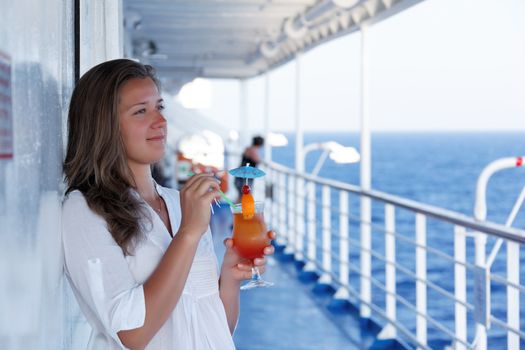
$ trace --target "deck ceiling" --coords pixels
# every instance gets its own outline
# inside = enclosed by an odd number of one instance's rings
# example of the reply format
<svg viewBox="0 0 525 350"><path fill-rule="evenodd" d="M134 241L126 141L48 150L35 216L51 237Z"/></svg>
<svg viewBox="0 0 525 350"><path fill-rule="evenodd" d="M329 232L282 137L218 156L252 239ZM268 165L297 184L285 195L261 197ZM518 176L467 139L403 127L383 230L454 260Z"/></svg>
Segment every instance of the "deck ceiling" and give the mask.
<svg viewBox="0 0 525 350"><path fill-rule="evenodd" d="M148 0L123 0L125 27L125 49L126 55L154 65L165 83L174 88L197 77L218 78L236 78L241 79L256 76L293 59L296 53L306 51L323 42L358 29L363 24L379 21L423 0Z"/></svg>

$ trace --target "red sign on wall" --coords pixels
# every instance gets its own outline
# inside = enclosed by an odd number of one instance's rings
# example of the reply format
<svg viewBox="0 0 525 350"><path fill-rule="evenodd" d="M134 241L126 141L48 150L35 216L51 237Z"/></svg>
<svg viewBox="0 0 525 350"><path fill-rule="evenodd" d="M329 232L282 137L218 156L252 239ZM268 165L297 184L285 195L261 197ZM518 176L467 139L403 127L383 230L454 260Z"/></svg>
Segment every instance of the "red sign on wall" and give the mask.
<svg viewBox="0 0 525 350"><path fill-rule="evenodd" d="M13 158L13 131L12 108L11 81L11 63L10 56L0 50L0 159L9 159Z"/></svg>

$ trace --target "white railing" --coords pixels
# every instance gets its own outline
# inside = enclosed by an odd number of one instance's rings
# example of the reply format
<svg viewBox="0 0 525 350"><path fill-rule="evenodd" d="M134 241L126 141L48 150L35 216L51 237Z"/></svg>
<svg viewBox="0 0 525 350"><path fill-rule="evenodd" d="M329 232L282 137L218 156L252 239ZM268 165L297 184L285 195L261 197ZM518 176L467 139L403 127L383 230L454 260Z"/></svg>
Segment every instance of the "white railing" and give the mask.
<svg viewBox="0 0 525 350"><path fill-rule="evenodd" d="M440 339L447 339L455 349L486 349L487 343L486 329L492 324L507 333L508 343L512 349L519 349L520 338L525 340L525 333L519 326L519 297L525 290L519 279L519 248L525 244L525 231L476 219L465 215L372 190L366 191L356 186L299 173L275 163L265 165L274 196L269 202L272 215L271 225L278 231L278 242L286 246L285 252L304 262L304 271L316 271L320 276L318 283L332 284L337 290L334 297L356 303L360 306L361 317L378 319L385 326L378 335L378 339L400 338L418 348L429 349L428 328L440 334ZM484 245L487 237L497 238L493 252L497 250L503 241L507 243L510 253L507 258L508 278L492 273L485 257ZM508 290L500 296L507 299L507 321L499 319L491 312L490 282L505 284ZM361 221L359 201L362 197L370 200L373 209L383 205L384 220L374 218L369 222ZM407 296L396 290L396 285L402 282L412 284L411 291ZM440 275L436 279L434 266L427 265L430 257L440 262ZM440 225L439 243L427 233L436 228L432 225ZM380 263L384 270L373 274L370 259ZM407 215L414 221L413 233L405 232ZM440 279L454 280L453 289L440 285ZM374 290L363 297L363 285ZM362 228L371 233L372 239L362 236ZM436 310L434 296L439 296L441 306ZM444 262L450 264L450 272L441 266ZM473 316L475 324L469 323L468 313ZM475 236L475 252L472 242L466 240ZM451 305L447 315L441 309ZM407 250L399 249L400 245L412 247ZM432 304L427 303L432 292ZM396 214L403 214L404 222ZM443 231L442 226L447 226L448 230ZM395 256L402 251L404 256ZM475 255L475 259L467 259Z"/></svg>
<svg viewBox="0 0 525 350"><path fill-rule="evenodd" d="M520 271L519 244L512 241L507 241L506 265L507 280L503 279L503 283L506 285L507 299L507 321L504 326L508 329L520 330L520 299L519 288L514 287L520 283L519 278ZM478 179L476 189L475 210L474 214L476 219L485 221L487 213L486 191L490 177L497 172L509 168L519 167L523 165L523 157L509 157L496 160L492 162L483 170ZM502 238L497 239L487 260L485 257L486 245L486 236L479 232L476 237L476 265L481 269L490 272L493 264L503 242ZM480 342L478 348L483 350L487 348L486 341L486 330L492 320L490 312L490 302L487 302L484 317L477 321L476 329L477 331L476 338ZM525 198L525 186L518 197L509 216L506 221L505 226L510 227L513 223L519 210L522 205ZM515 332L507 331L507 349L519 349L520 345L519 332ZM494 319L497 324L500 320ZM488 281L487 288L490 288Z"/></svg>

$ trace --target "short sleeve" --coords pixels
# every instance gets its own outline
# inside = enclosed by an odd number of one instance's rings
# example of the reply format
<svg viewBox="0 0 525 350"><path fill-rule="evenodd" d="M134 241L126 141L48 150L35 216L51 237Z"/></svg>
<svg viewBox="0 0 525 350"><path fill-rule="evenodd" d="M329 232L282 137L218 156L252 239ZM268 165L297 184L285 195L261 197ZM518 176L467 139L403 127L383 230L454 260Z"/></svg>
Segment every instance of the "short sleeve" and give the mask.
<svg viewBox="0 0 525 350"><path fill-rule="evenodd" d="M144 325L145 317L145 300L143 286L137 283L133 277L121 248L115 241L108 230L104 219L97 215L89 208L85 199L80 192L76 191L70 194L63 203L62 212L62 238L64 250L66 271L79 302L87 307L90 313L95 319L96 326L103 327L99 331L103 332L112 338L124 349L125 348L116 334L120 331L138 328Z"/></svg>

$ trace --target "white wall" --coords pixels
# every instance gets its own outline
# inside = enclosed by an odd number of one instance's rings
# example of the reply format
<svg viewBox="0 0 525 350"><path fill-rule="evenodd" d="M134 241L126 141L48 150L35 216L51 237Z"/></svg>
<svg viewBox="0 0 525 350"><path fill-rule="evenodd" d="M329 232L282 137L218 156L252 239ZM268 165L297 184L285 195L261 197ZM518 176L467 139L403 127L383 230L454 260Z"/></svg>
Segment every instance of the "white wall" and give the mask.
<svg viewBox="0 0 525 350"><path fill-rule="evenodd" d="M13 136L13 159L0 159L0 349L84 349L88 330L63 278L60 236L60 205L63 189L61 164L66 137L67 108L74 83L74 15L73 1L63 0L36 1L32 0L0 0L0 51L11 56L11 73ZM81 45L81 70L85 71L94 64L110 58L119 57L122 51L121 27L122 19L121 1L106 0L92 1L81 1L82 30Z"/></svg>
<svg viewBox="0 0 525 350"><path fill-rule="evenodd" d="M14 158L0 161L0 191L4 205L0 209L0 334L0 349L64 349L66 299L63 292L59 222L59 209L61 189L61 164L66 107L73 84L73 27L71 2L58 0L42 1L22 0L18 1L0 0L0 50L11 56L11 78Z"/></svg>

